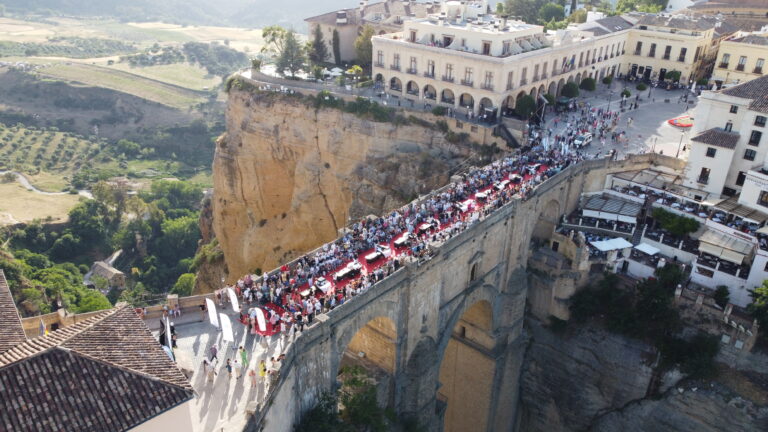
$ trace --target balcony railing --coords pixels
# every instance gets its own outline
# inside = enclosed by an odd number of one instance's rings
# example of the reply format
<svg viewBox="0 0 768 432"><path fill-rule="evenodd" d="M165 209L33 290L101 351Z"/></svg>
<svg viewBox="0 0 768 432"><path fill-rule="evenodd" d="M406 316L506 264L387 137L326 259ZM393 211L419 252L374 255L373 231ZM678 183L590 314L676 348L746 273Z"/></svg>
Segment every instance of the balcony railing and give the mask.
<svg viewBox="0 0 768 432"><path fill-rule="evenodd" d="M544 80L542 79L547 79L548 77L546 72L542 74L541 79Z"/></svg>
<svg viewBox="0 0 768 432"><path fill-rule="evenodd" d="M670 55L665 55L661 58L664 60L668 60L670 59Z"/></svg>
<svg viewBox="0 0 768 432"><path fill-rule="evenodd" d="M699 177L697 181L698 183L706 185L708 184L708 177Z"/></svg>
<svg viewBox="0 0 768 432"><path fill-rule="evenodd" d="M720 63L718 66L719 68L726 69L728 68L728 63Z"/></svg>
<svg viewBox="0 0 768 432"><path fill-rule="evenodd" d="M758 74L762 74L762 67L755 67L753 71L753 73Z"/></svg>
<svg viewBox="0 0 768 432"><path fill-rule="evenodd" d="M424 72L423 75L424 77L429 78L433 78L435 77L434 72Z"/></svg>
<svg viewBox="0 0 768 432"><path fill-rule="evenodd" d="M443 75L442 78L442 80L446 82L453 83L454 81L454 77L450 76Z"/></svg>
<svg viewBox="0 0 768 432"><path fill-rule="evenodd" d="M680 62L684 63L685 61L685 57L679 57L677 61ZM727 63L726 66L727 68Z"/></svg>
<svg viewBox="0 0 768 432"><path fill-rule="evenodd" d="M487 90L492 91L494 90L494 88L493 84L492 84L485 83L481 85L481 87L483 90Z"/></svg>
<svg viewBox="0 0 768 432"><path fill-rule="evenodd" d="M507 92L508 91L514 89L514 85L510 83L508 83L506 87Z"/></svg>
<svg viewBox="0 0 768 432"><path fill-rule="evenodd" d="M391 70L400 71L400 65L391 65L390 68Z"/></svg>
<svg viewBox="0 0 768 432"><path fill-rule="evenodd" d="M637 56L641 55L641 50L635 50L634 53L634 55L638 55Z"/></svg>
<svg viewBox="0 0 768 432"><path fill-rule="evenodd" d="M523 86L527 84L528 83L527 79L521 79L520 82L520 86Z"/></svg>
<svg viewBox="0 0 768 432"><path fill-rule="evenodd" d="M739 64L737 65L735 70L738 71L744 71L745 67L745 65L743 64Z"/></svg>
<svg viewBox="0 0 768 432"><path fill-rule="evenodd" d="M406 73L416 75L417 73L417 69L413 68L408 68L406 71Z"/></svg>
<svg viewBox="0 0 768 432"><path fill-rule="evenodd" d="M472 87L473 87L473 81L469 80L466 80L462 79L460 83L465 86Z"/></svg>
<svg viewBox="0 0 768 432"><path fill-rule="evenodd" d="M380 67L382 68L384 67L384 63L382 62L375 62L374 66L376 67Z"/></svg>
<svg viewBox="0 0 768 432"><path fill-rule="evenodd" d="M532 77L532 81L530 82L535 82L539 81L539 76L535 75Z"/></svg>

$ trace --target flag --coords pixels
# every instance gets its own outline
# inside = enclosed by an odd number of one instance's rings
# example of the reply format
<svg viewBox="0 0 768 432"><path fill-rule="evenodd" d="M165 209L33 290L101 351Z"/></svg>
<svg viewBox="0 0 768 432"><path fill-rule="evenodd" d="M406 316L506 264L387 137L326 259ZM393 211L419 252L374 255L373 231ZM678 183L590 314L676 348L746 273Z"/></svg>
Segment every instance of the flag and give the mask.
<svg viewBox="0 0 768 432"><path fill-rule="evenodd" d="M44 322L41 318L40 320L39 331L39 336L43 336L47 333L46 331L46 327Z"/></svg>
<svg viewBox="0 0 768 432"><path fill-rule="evenodd" d="M209 298L206 298L206 303L209 316L210 323L215 327L219 328L219 323L217 315L215 303Z"/></svg>
<svg viewBox="0 0 768 432"><path fill-rule="evenodd" d="M240 312L239 302L238 301L237 296L235 292L231 287L227 287L226 289L231 303L233 308L234 312Z"/></svg>
<svg viewBox="0 0 768 432"><path fill-rule="evenodd" d="M222 331L222 340L225 342L234 342L234 337L231 322L228 316L220 312L219 317L221 323Z"/></svg>

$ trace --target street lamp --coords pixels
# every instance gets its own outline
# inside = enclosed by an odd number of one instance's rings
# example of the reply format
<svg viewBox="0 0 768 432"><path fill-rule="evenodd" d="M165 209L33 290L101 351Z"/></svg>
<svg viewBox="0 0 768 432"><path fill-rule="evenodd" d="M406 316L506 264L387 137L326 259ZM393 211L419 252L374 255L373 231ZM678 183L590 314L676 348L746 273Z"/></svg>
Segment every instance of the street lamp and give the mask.
<svg viewBox="0 0 768 432"><path fill-rule="evenodd" d="M677 159L679 156L680 151L682 144L683 138L685 135L685 131L682 131L681 134L681 136L677 151L676 156Z"/></svg>
<svg viewBox="0 0 768 432"><path fill-rule="evenodd" d="M612 98L612 94L613 96L614 92L613 90L610 90L609 95L607 110L610 111L610 105Z"/></svg>

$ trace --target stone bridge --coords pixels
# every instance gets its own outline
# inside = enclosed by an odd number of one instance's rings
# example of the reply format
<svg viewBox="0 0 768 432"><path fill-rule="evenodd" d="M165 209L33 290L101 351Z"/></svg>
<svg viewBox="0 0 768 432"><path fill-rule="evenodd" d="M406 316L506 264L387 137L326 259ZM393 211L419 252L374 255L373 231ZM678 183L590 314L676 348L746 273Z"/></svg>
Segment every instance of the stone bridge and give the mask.
<svg viewBox="0 0 768 432"><path fill-rule="evenodd" d="M271 390L263 409L250 418L247 430L290 431L306 411L313 407L321 393L337 388L337 376L343 361L354 358L383 371L389 380L388 403L402 418L413 418L428 431L516 431L519 379L524 350L523 322L528 287L526 265L531 245L539 238L548 238L561 216L576 209L581 192L602 191L607 173L648 168L656 163L671 164L671 158L648 153L620 161L594 160L572 166L538 186L528 199L512 201L445 243L429 262L408 264L385 280L319 319L320 323L300 335L287 351L278 382Z"/></svg>

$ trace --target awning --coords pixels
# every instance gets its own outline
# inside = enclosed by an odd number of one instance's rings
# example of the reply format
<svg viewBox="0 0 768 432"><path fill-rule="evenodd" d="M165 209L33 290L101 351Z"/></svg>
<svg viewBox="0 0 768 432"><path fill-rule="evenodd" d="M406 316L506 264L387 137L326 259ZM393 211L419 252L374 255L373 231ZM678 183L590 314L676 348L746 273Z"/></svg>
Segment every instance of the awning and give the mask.
<svg viewBox="0 0 768 432"><path fill-rule="evenodd" d="M755 232L759 233L768 235L768 225L767 225L763 227L762 227Z"/></svg>
<svg viewBox="0 0 768 432"><path fill-rule="evenodd" d="M758 224L762 223L768 220L768 215L764 213L738 203L738 196L731 197L721 202L714 206L715 208L740 217Z"/></svg>
<svg viewBox="0 0 768 432"><path fill-rule="evenodd" d="M743 262L743 259L753 251L754 245L748 241L741 240L729 235L712 230L707 230L700 238L699 250L712 255L739 265Z"/></svg>
<svg viewBox="0 0 768 432"><path fill-rule="evenodd" d="M632 247L632 244L626 240L622 238L615 238L613 239L600 241L590 242L591 245L599 250L599 251L604 252L614 250L627 248Z"/></svg>
<svg viewBox="0 0 768 432"><path fill-rule="evenodd" d="M641 243L635 246L634 247L634 248L640 251L652 256L655 255L661 251L659 249L645 243Z"/></svg>

